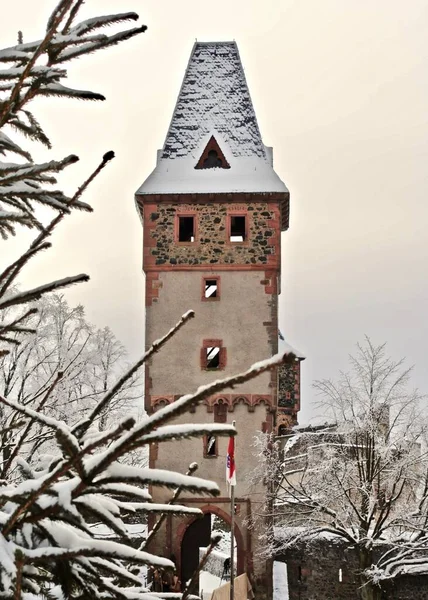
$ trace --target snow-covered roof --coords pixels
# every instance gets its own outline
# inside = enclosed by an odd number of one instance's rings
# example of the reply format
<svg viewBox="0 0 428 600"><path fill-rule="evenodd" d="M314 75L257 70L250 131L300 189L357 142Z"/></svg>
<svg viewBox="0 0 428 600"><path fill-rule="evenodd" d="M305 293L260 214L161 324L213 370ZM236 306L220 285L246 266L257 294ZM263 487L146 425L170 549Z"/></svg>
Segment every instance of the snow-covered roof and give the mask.
<svg viewBox="0 0 428 600"><path fill-rule="evenodd" d="M267 161L266 151L262 141L256 117L248 89L236 42L210 42L206 43L196 42L193 48L164 145L161 158L178 158L190 155L197 148L202 137L214 130L221 134L234 157L257 156Z"/></svg>
<svg viewBox="0 0 428 600"><path fill-rule="evenodd" d="M282 332L278 332L278 352L283 353L287 352L291 352L295 355L297 359L303 360L306 358L305 355L295 348L286 342L284 338L281 333Z"/></svg>
<svg viewBox="0 0 428 600"><path fill-rule="evenodd" d="M155 169L138 190L136 195L159 194L222 193L276 193L287 192L286 187L271 167L259 158L237 158L229 160L227 151L219 144L230 165L230 169L215 168L211 169L195 169L195 165L199 158L198 154L183 158L169 159L160 159Z"/></svg>
<svg viewBox="0 0 428 600"><path fill-rule="evenodd" d="M273 170L272 161L272 151L263 144L236 42L196 42L192 51L163 148L159 151L156 168L137 191L137 195L157 194L212 193L284 193L288 201L288 191L285 185ZM231 168L194 169L212 136L216 141Z"/></svg>

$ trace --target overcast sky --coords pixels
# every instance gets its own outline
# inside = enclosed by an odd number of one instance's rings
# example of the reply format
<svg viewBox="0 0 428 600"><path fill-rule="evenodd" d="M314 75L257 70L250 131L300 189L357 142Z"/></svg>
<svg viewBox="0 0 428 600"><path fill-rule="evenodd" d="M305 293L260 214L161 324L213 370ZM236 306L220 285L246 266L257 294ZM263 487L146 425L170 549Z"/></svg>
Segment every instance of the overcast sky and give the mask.
<svg viewBox="0 0 428 600"><path fill-rule="evenodd" d="M347 366L347 356L366 333L376 343L387 342L390 353L415 365L413 383L427 393L428 297L428 0L218 0L214 2L190 0L87 0L82 17L132 10L138 12L149 31L133 40L70 64L69 84L106 94L105 103L83 103L57 100L38 103L35 109L53 143L57 157L76 152L83 161L68 170L67 182L70 192L110 148L118 155L84 198L96 208L92 215L76 215L67 219L54 238L55 248L27 270L26 286L45 282L47 273L53 278L87 271L92 281L66 293L70 303L82 302L90 320L99 326L109 325L126 346L132 360L144 351L143 275L141 271L142 231L134 205L134 192L154 167L157 148L162 146L194 40L237 40L264 143L274 148L275 169L291 191L291 221L289 231L283 234L283 266L280 323L287 340L307 355L302 371L302 423L311 418L312 380L334 377ZM53 0L2 0L0 27L2 46L12 46L20 29L26 42L41 37ZM13 244L1 245L0 261L12 256Z"/></svg>

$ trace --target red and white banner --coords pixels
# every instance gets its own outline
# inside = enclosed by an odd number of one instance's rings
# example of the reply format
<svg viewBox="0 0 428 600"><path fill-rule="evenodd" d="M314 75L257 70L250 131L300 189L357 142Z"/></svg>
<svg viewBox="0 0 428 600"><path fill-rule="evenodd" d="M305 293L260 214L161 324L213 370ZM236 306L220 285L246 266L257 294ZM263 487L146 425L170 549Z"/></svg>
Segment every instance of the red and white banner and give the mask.
<svg viewBox="0 0 428 600"><path fill-rule="evenodd" d="M236 484L235 456L235 440L234 436L230 436L229 440L226 463L226 479L227 483L231 486L235 486Z"/></svg>

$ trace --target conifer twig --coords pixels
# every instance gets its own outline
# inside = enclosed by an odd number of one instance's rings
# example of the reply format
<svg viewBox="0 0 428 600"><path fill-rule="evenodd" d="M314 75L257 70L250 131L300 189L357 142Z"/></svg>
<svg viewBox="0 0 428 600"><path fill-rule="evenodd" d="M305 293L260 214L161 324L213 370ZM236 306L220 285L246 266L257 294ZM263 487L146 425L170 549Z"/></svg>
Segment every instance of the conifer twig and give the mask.
<svg viewBox="0 0 428 600"><path fill-rule="evenodd" d="M197 568L194 572L183 593L181 600L187 600L190 594L193 587L196 583L198 581L199 575L204 566L213 550L218 545L222 538L222 534L218 532L211 535L211 541L199 563Z"/></svg>
<svg viewBox="0 0 428 600"><path fill-rule="evenodd" d="M82 436L93 421L104 409L123 386L138 370L150 357L161 349L168 341L172 337L196 314L191 310L186 312L176 324L161 338L155 341L149 349L138 362L125 373L109 391L93 410L87 418L82 422L77 424L72 430L78 437Z"/></svg>
<svg viewBox="0 0 428 600"><path fill-rule="evenodd" d="M12 112L17 112L30 98L31 87L19 104L19 106L15 106L15 102L18 100L21 89L24 83L28 78L33 67L38 59L48 47L50 41L55 34L58 26L72 4L74 0L62 0L55 9L49 20L49 24L48 31L24 69L18 81L13 88L10 98L5 104L3 110L0 114L0 128L5 124L9 114Z"/></svg>
<svg viewBox="0 0 428 600"><path fill-rule="evenodd" d="M113 430L83 448L74 456L66 460L61 460L54 468L49 477L42 481L40 487L28 496L22 505L19 505L9 518L2 528L2 535L6 536L10 534L21 515L26 513L34 504L40 495L50 488L51 485L68 472L69 469L74 466L76 462L82 459L85 455L89 454L99 447L121 435L125 431L131 428L136 423L132 417L122 422ZM89 486L90 480L82 480L79 488L79 492L85 487Z"/></svg>
<svg viewBox="0 0 428 600"><path fill-rule="evenodd" d="M77 283L89 281L89 276L85 274L81 274L75 276L69 277L49 283L25 292L20 293L10 297L0 302L0 310L13 306L26 303L40 299L42 295Z"/></svg>
<svg viewBox="0 0 428 600"><path fill-rule="evenodd" d="M151 530L146 540L145 539L139 547L139 550L142 550L148 547L151 541L156 534L159 530L165 520L167 516L167 512L163 512ZM175 503L183 490L183 486L178 486L174 493L172 497L168 503L169 506ZM198 469L198 465L196 462L192 462L189 466L185 476L190 476Z"/></svg>

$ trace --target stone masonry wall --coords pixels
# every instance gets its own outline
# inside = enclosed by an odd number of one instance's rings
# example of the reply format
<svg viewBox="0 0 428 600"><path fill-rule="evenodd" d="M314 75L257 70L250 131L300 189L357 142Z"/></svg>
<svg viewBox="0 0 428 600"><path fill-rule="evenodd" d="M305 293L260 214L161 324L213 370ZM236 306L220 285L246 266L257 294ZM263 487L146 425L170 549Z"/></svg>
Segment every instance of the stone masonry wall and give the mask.
<svg viewBox="0 0 428 600"><path fill-rule="evenodd" d="M186 204L181 202L152 204L145 205L145 266L167 266L226 265L235 266L239 265L277 267L280 259L280 214L278 202L250 202L244 203L220 202L211 202ZM243 242L229 242L228 219L229 215L247 216L247 239ZM196 227L195 242L178 242L178 215L195 217Z"/></svg>
<svg viewBox="0 0 428 600"><path fill-rule="evenodd" d="M331 538L324 538L289 550L276 559L286 562L288 579L289 595L289 600L358 600L360 596L358 570L358 561L355 553L343 540ZM428 596L428 576L404 576L390 582L385 582L382 587L382 599L387 600L426 600Z"/></svg>

